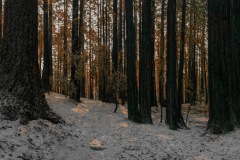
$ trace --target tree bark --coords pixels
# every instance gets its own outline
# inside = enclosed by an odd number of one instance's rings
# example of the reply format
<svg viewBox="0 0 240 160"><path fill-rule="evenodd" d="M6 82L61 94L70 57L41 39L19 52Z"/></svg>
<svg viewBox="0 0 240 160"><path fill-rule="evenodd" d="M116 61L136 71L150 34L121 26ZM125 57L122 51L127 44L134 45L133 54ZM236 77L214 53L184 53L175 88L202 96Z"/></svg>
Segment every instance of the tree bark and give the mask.
<svg viewBox="0 0 240 160"><path fill-rule="evenodd" d="M208 41L209 73L209 114L208 129L213 133L220 133L232 131L234 128L231 117L230 95L229 72L229 48L230 36L229 31L230 17L229 13L230 3L228 0L209 0L208 3Z"/></svg>
<svg viewBox="0 0 240 160"><path fill-rule="evenodd" d="M52 57L50 57L49 48L49 16L49 5L48 0L44 0L43 6L44 14L44 63L42 79L45 91L48 92L51 90L50 79L51 74L50 71L50 62L52 59Z"/></svg>
<svg viewBox="0 0 240 160"><path fill-rule="evenodd" d="M186 0L183 0L182 9L182 16L181 33L181 40L180 45L181 43L180 50L180 57L178 79L178 91L177 108L178 106L177 112L178 116L178 120L177 120L180 125L182 125L186 126L185 122L184 121L181 113L182 109L183 97L183 77L184 61L185 43L185 37L186 19Z"/></svg>
<svg viewBox="0 0 240 160"><path fill-rule="evenodd" d="M167 107L168 109L166 114L168 115L166 122L168 123L170 129L175 130L178 128L177 119L178 119L177 114L177 95L176 76L176 28L176 0L170 0L168 1L167 12L167 83L167 95L168 105Z"/></svg>
<svg viewBox="0 0 240 160"><path fill-rule="evenodd" d="M78 0L73 0L72 23L72 51L71 68L71 81L74 85L76 90L75 91L72 96L72 98L78 102L80 102L80 79L79 74L80 74L78 69L80 61L80 54L78 45L79 45L78 39L79 41L78 32Z"/></svg>
<svg viewBox="0 0 240 160"><path fill-rule="evenodd" d="M8 119L13 120L20 119L20 123L25 124L31 120L35 120L40 118L48 120L54 123L64 122L61 118L52 112L45 99L45 98L41 83L40 72L38 64L38 35L38 5L37 0L31 0L27 1L23 0L5 0L5 12L4 17L5 21L4 30L4 41L2 49L0 53L0 110L7 120Z"/></svg>
<svg viewBox="0 0 240 160"><path fill-rule="evenodd" d="M139 122L138 100L137 90L136 71L136 45L135 40L136 42L135 35L135 30L133 22L133 0L125 0L126 12L126 32L127 40L126 38L127 44L127 85L128 105L128 119L133 121L135 122Z"/></svg>
<svg viewBox="0 0 240 160"><path fill-rule="evenodd" d="M151 36L152 26L152 1L150 0L142 0L142 11L142 51L139 56L140 59L140 63L139 68L141 72L140 73L140 106L141 122L147 124L152 124L151 111L151 95L152 73L151 48L152 34Z"/></svg>

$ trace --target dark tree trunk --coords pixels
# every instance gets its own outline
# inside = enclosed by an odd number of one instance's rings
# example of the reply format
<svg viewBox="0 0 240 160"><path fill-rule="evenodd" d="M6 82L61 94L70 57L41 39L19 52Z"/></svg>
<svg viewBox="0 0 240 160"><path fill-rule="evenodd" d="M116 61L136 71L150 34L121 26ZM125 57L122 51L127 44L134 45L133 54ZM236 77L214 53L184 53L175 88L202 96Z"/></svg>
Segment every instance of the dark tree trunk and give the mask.
<svg viewBox="0 0 240 160"><path fill-rule="evenodd" d="M68 57L68 53L67 49L68 47L67 43L68 45L67 36L67 20L68 22L67 15L67 7L68 5L67 0L64 0L64 34L63 38L64 40L63 44L64 42L63 47L64 51L63 56L63 76L65 81L67 81L68 77L68 63L67 59ZM63 93L63 94L67 94L65 95L69 94L66 92L68 92L66 88L64 88Z"/></svg>
<svg viewBox="0 0 240 160"><path fill-rule="evenodd" d="M53 72L52 59L52 34L53 20L52 22L53 14L53 5L52 7L53 0L49 0L49 67L50 79L51 77L50 82L50 90L52 91L53 76Z"/></svg>
<svg viewBox="0 0 240 160"><path fill-rule="evenodd" d="M79 25L79 50L80 54L84 55L83 54L84 48L84 10L83 10L84 8L85 0L80 0L80 10ZM86 79L85 76L84 72L85 68L84 64L82 64L83 66L82 65L83 69L83 73L81 73L82 75L80 82L81 83L80 87L81 85L81 89L80 92L82 97L86 97L85 88Z"/></svg>
<svg viewBox="0 0 240 160"><path fill-rule="evenodd" d="M123 4L122 6L123 1L121 0L119 0L119 17L118 15L119 19L119 23L118 27L119 25L118 34L118 44L119 60L119 71L123 73L124 72L123 69L123 56L122 45L122 41L123 35L122 37L123 33L122 35L123 29L122 30L123 21L122 10Z"/></svg>
<svg viewBox="0 0 240 160"><path fill-rule="evenodd" d="M196 31L195 26L196 21L195 18L195 0L191 0L190 20L190 24L189 45L189 63L188 70L189 68L188 81L188 85L187 102L193 103L196 99L196 66L195 49L195 29Z"/></svg>
<svg viewBox="0 0 240 160"><path fill-rule="evenodd" d="M3 9L2 4L2 0L0 0L0 40L3 36L3 19L2 18L3 14L3 10L1 9Z"/></svg>
<svg viewBox="0 0 240 160"><path fill-rule="evenodd" d="M142 0L142 47L142 51L139 56L140 60L140 64L139 68L140 72L140 106L141 122L147 124L152 124L151 111L151 95L152 73L151 46L152 34L151 36L152 30L152 0Z"/></svg>
<svg viewBox="0 0 240 160"><path fill-rule="evenodd" d="M40 72L38 64L38 26L38 5L37 0L32 0L28 1L22 0L14 1L16 0L5 0L5 12L4 17L5 21L4 30L4 41L2 50L0 53L0 112L7 117L4 118L12 120L20 119L20 123L25 124L29 121L41 118L46 119L54 123L63 122L61 118L52 112L45 99L45 98L41 83Z"/></svg>
<svg viewBox="0 0 240 160"><path fill-rule="evenodd" d="M89 67L90 65L89 70L89 85L90 83L89 92L89 98L92 99L93 99L93 74L92 70L93 72L92 63L92 10L90 7L89 16L89 39L90 37L89 42Z"/></svg>
<svg viewBox="0 0 240 160"><path fill-rule="evenodd" d="M71 69L71 81L74 85L76 87L76 91L73 93L72 98L78 102L80 102L80 77L78 76L79 74L78 67L80 59L80 54L78 44L79 44L78 39L79 41L78 32L78 0L73 0L72 23L72 52Z"/></svg>
<svg viewBox="0 0 240 160"><path fill-rule="evenodd" d="M119 52L118 47L118 24L117 26L118 18L118 13L117 9L118 11L117 5L118 7L117 3L118 5L118 0L114 0L113 3L113 42L112 57L112 66L113 72L116 72L118 69L118 50Z"/></svg>
<svg viewBox="0 0 240 160"><path fill-rule="evenodd" d="M165 0L162 0L161 13L161 20L160 37L160 45L159 62L159 101L161 108L161 118L160 122L162 123L163 107L164 103L163 105L164 99L164 89L165 83L164 76L165 78L164 70L165 66L164 59L164 49L165 51L164 42L165 41L164 34L165 30L164 26L165 20Z"/></svg>
<svg viewBox="0 0 240 160"><path fill-rule="evenodd" d="M182 125L186 126L183 119L181 112L182 110L182 106L181 106L183 102L183 77L184 61L185 43L185 38L186 14L186 0L183 0L182 9L182 16L181 33L181 40L180 45L181 43L180 50L180 57L178 79L178 94L177 105L178 109L177 111L178 117L176 118L180 118L177 120L180 125Z"/></svg>
<svg viewBox="0 0 240 160"><path fill-rule="evenodd" d="M151 68L151 75L152 73L151 78L152 76L151 85L151 107L153 106L157 106L156 88L155 71L155 0L152 0L151 15L152 13L151 18L152 22L151 23L151 65L152 63Z"/></svg>
<svg viewBox="0 0 240 160"><path fill-rule="evenodd" d="M164 26L165 16L165 0L162 0L161 13L161 20L160 37L160 45L159 66L160 67L159 70L159 98L160 106L164 105L163 104L164 96L164 65L165 67L164 62L164 49L165 51L164 42L165 41L164 34L165 30Z"/></svg>
<svg viewBox="0 0 240 160"><path fill-rule="evenodd" d="M51 90L50 81L50 75L51 77L50 68L50 62L52 59L52 57L50 57L49 48L49 16L49 9L48 0L44 0L43 6L44 14L44 63L42 79L45 92L49 92Z"/></svg>
<svg viewBox="0 0 240 160"><path fill-rule="evenodd" d="M176 28L176 0L168 0L167 13L167 96L168 104L167 108L168 108L167 112L168 118L166 121L168 124L170 129L176 130L178 128L177 119L178 119L177 114L177 95L176 76Z"/></svg>
<svg viewBox="0 0 240 160"><path fill-rule="evenodd" d="M128 119L134 121L134 122L138 122L139 121L138 102L137 88L136 73L136 45L135 40L136 42L135 35L135 30L133 22L133 0L125 0L126 12L126 24L127 46L127 85L128 105Z"/></svg>
<svg viewBox="0 0 240 160"><path fill-rule="evenodd" d="M235 123L240 124L240 54L240 40L239 42L240 34L239 28L240 26L240 20L239 22L240 16L240 2L237 0L231 0L231 29L230 27L231 33L231 60L230 58L231 64L230 72L231 74L230 78L231 82L231 102L233 114L233 119Z"/></svg>
<svg viewBox="0 0 240 160"><path fill-rule="evenodd" d="M216 133L228 132L233 130L234 126L231 117L231 105L229 99L230 99L229 82L229 60L228 62L229 56L229 47L230 36L229 32L230 14L229 16L230 2L227 0L208 0L208 28L209 34L208 32L209 66L209 115L208 128L211 132Z"/></svg>

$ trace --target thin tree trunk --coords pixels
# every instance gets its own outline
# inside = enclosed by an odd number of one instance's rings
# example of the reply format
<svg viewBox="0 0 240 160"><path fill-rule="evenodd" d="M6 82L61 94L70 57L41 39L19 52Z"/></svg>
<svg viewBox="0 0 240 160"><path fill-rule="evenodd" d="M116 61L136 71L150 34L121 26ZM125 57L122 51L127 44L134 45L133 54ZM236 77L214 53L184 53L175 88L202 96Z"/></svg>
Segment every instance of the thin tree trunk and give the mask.
<svg viewBox="0 0 240 160"><path fill-rule="evenodd" d="M50 45L49 42L49 7L48 0L44 0L43 6L44 14L44 63L42 79L45 91L48 92L51 90L50 81L50 60L49 45Z"/></svg>
<svg viewBox="0 0 240 160"><path fill-rule="evenodd" d="M178 99L177 105L178 109L177 112L178 116L178 120L177 120L180 125L186 126L186 124L185 124L181 113L182 109L183 97L183 77L184 61L185 43L185 37L186 19L186 0L183 0L182 9L182 16L181 33L181 38L180 55L179 71L178 76Z"/></svg>
<svg viewBox="0 0 240 160"><path fill-rule="evenodd" d="M72 98L78 102L80 102L80 79L79 72L80 54L78 44L79 44L78 39L79 41L78 32L78 0L74 0L73 3L73 8L72 15L73 13L72 20L72 51L71 68L71 81L74 85L76 87L76 91L73 93Z"/></svg>

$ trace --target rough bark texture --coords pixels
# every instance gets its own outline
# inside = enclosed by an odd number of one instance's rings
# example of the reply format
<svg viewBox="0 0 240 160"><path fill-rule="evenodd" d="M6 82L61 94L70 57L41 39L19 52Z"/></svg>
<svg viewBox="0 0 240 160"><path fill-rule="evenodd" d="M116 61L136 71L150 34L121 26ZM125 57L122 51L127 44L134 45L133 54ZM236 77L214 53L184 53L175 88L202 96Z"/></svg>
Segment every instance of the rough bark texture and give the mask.
<svg viewBox="0 0 240 160"><path fill-rule="evenodd" d="M185 36L186 16L186 0L183 0L182 9L182 16L181 33L181 38L180 55L179 66L178 83L178 95L177 108L178 106L177 112L178 116L178 120L177 120L180 125L182 125L186 126L185 122L184 121L181 113L182 109L183 97L183 76L184 62L185 44Z"/></svg>
<svg viewBox="0 0 240 160"><path fill-rule="evenodd" d="M50 79L51 74L50 71L50 64L52 60L52 57L50 57L49 48L49 18L49 14L48 10L49 10L48 0L44 0L43 6L44 14L44 23L43 21L44 27L44 63L42 79L43 85L46 92L49 92L51 90Z"/></svg>
<svg viewBox="0 0 240 160"><path fill-rule="evenodd" d="M84 10L85 0L80 0L80 8L79 23L79 50L80 54L83 54L84 48ZM81 83L80 87L81 85L81 90L80 92L82 97L86 97L85 88L86 82L86 78L84 72L80 74L82 74L82 75L80 84ZM85 66L81 66L83 67L83 71L85 70Z"/></svg>
<svg viewBox="0 0 240 160"><path fill-rule="evenodd" d="M140 67L139 65L140 73L140 109L141 119L142 123L151 124L152 124L151 111L151 98L152 92L151 94L152 75L151 46L152 34L151 36L152 26L152 11L151 13L152 7L152 1L150 0L142 0L142 50L139 55L140 61Z"/></svg>
<svg viewBox="0 0 240 160"><path fill-rule="evenodd" d="M165 0L162 0L161 13L161 19L160 36L160 45L159 62L159 101L161 108L161 116L162 114L163 107L164 95L164 85L165 87L164 78L164 67L165 69L164 60L164 49L165 51L164 43L165 39L164 37L164 33L165 29L164 28L165 12ZM162 119L161 117L161 121L162 123Z"/></svg>
<svg viewBox="0 0 240 160"><path fill-rule="evenodd" d="M80 73L77 73L77 67L79 63L80 58L80 54L78 44L79 37L78 36L78 0L73 0L73 9L72 14L73 12L72 21L72 51L71 68L71 81L74 85L76 87L76 91L73 93L72 98L78 102L80 102L80 81L78 76L76 75Z"/></svg>
<svg viewBox="0 0 240 160"><path fill-rule="evenodd" d="M169 124L169 128L174 130L178 128L177 121L177 95L176 76L176 0L170 0L168 1L167 12L167 99L169 103L168 102L167 118L169 118L165 121Z"/></svg>
<svg viewBox="0 0 240 160"><path fill-rule="evenodd" d="M118 0L114 0L113 3L113 42L112 57L112 64L113 68L112 66L113 72L119 71L118 70L118 50L119 52L118 47L118 24L117 26L118 18L118 13L117 8Z"/></svg>
<svg viewBox="0 0 240 160"><path fill-rule="evenodd" d="M66 81L68 78L68 63L67 59L68 55L67 50L68 46L67 43L68 45L67 36L67 20L68 22L67 15L67 4L68 6L67 0L64 0L64 34L63 32L64 36L63 35L64 39L63 37L64 41L64 44L63 49L64 47L63 63L63 74ZM68 94L65 92L67 92L65 89L64 94Z"/></svg>
<svg viewBox="0 0 240 160"><path fill-rule="evenodd" d="M231 46L231 60L230 58L231 64L230 68L231 72L230 78L231 84L231 105L233 109L233 119L236 124L240 125L240 39L239 41L240 35L240 29L239 31L240 23L240 1L238 0L231 0Z"/></svg>
<svg viewBox="0 0 240 160"><path fill-rule="evenodd" d="M229 73L229 46L230 38L229 29L230 17L229 13L230 3L228 0L208 0L208 25L209 33L208 37L209 59L209 115L208 128L211 132L216 133L228 132L233 130L234 128L231 118L230 94Z"/></svg>
<svg viewBox="0 0 240 160"><path fill-rule="evenodd" d="M135 33L136 33L133 22L133 0L125 0L126 12L126 24L127 46L127 84L128 104L128 119L133 121L138 122L139 121L138 102L137 88L136 73L136 45L135 40L136 42L135 36L136 38Z"/></svg>
<svg viewBox="0 0 240 160"><path fill-rule="evenodd" d="M3 21L2 18L3 12L2 8L3 10L2 4L2 0L0 0L0 38L2 38L3 34L2 35L3 29L2 31L3 26L2 28Z"/></svg>
<svg viewBox="0 0 240 160"><path fill-rule="evenodd" d="M41 83L39 67L38 66L38 55L37 51L38 37L37 35L38 31L38 7L37 0L20 0L16 1L12 0L5 0L5 12L4 17L5 21L4 30L4 39L3 46L0 53L0 111L5 117L7 119L13 120L20 119L20 122L24 124L31 120L34 120L40 118L49 120L54 123L63 122L61 118L52 112L45 99Z"/></svg>

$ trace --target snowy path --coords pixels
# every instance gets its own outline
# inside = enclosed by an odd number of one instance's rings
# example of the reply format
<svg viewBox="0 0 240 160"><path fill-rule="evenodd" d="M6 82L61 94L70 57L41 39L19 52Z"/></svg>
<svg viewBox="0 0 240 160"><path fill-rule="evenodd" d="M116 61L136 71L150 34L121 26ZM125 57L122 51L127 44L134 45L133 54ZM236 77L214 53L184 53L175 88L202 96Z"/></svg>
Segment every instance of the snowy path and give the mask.
<svg viewBox="0 0 240 160"><path fill-rule="evenodd" d="M127 120L127 111L122 105L118 110L116 114L113 113L114 105L110 105L97 101L83 99L83 103L77 105L76 102L61 95L53 93L47 96L48 102L55 112L64 118L67 123L66 125L55 125L43 120L32 121L26 126L19 125L19 122L12 122L3 120L0 126L0 160L45 160L103 160L161 160L174 159L178 160L193 159L205 160L212 159L240 159L240 131L237 130L230 134L218 136L208 135L204 137L200 136L204 131L206 122L206 118L195 118L190 115L190 126L191 130L170 131L165 124L159 124L159 113L153 113L154 125L145 125L133 123Z"/></svg>

